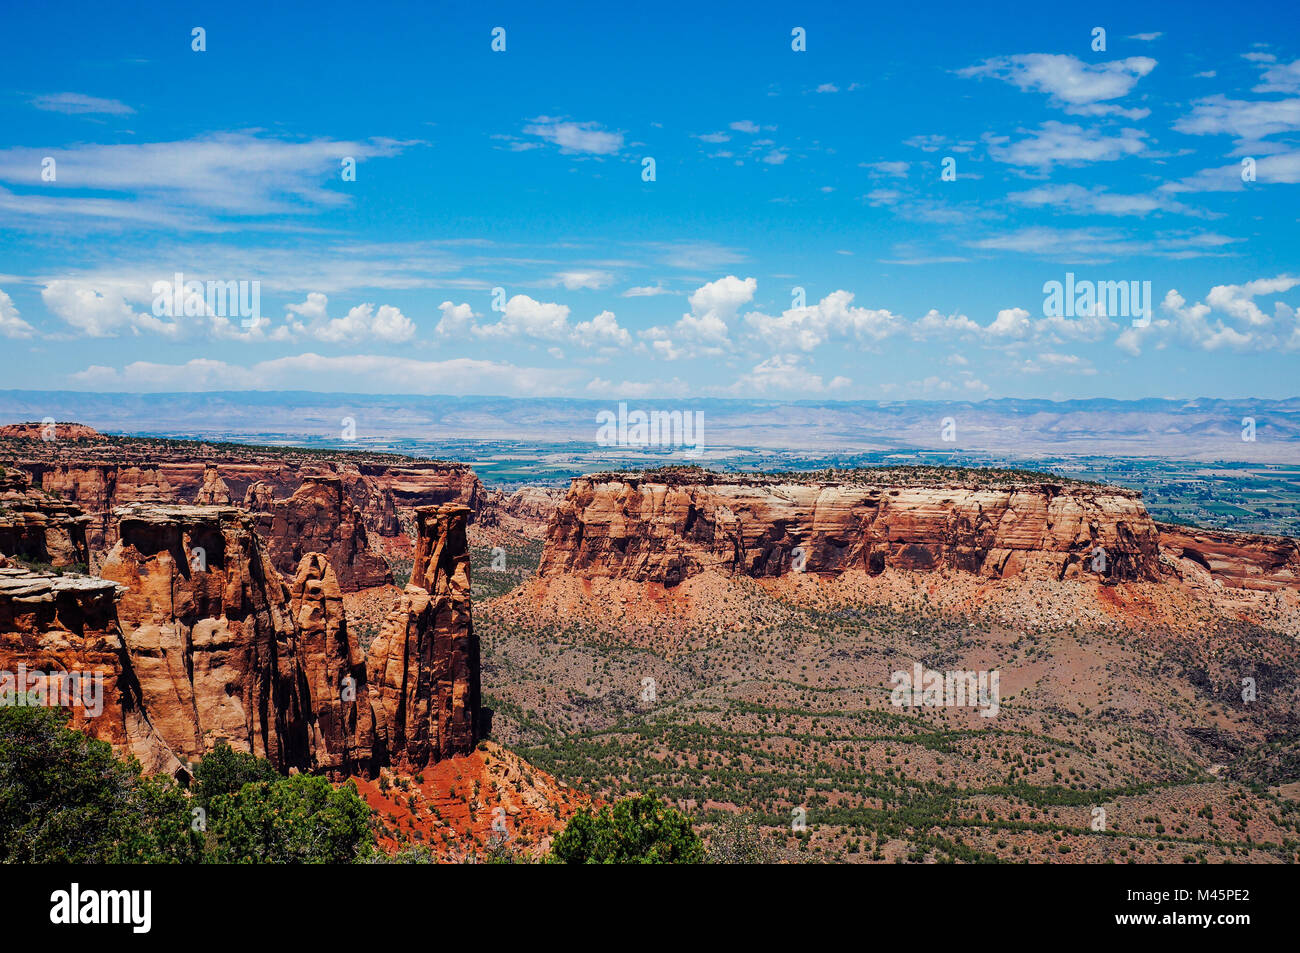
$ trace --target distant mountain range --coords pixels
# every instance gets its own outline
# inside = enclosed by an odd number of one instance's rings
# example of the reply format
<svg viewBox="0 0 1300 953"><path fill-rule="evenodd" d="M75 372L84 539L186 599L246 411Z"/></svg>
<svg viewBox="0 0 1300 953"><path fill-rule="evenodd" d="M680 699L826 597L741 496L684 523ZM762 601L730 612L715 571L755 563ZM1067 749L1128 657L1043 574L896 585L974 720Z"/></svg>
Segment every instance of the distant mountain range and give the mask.
<svg viewBox="0 0 1300 953"><path fill-rule="evenodd" d="M1035 457L1080 454L1285 463L1300 462L1300 399L1201 399L1075 400L900 401L628 400L625 412L680 411L702 414L702 447L865 452L899 449L995 453ZM585 399L374 395L250 391L162 394L141 394L0 390L0 423L47 419L82 422L103 432L251 442L406 447L449 441L502 441L530 446L598 446L599 416L620 414L617 401Z"/></svg>

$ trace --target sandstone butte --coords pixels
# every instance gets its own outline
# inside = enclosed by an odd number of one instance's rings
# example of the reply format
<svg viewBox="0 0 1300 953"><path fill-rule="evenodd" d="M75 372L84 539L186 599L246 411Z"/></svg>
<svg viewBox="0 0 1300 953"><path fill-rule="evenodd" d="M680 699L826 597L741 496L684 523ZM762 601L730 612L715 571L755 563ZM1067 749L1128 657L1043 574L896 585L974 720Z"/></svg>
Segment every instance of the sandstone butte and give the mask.
<svg viewBox="0 0 1300 953"><path fill-rule="evenodd" d="M86 532L93 563L116 542L115 509L135 503L218 505L243 502L254 486L264 503L289 499L309 478L336 477L370 533L383 542L405 543L402 521L412 521L416 507L451 503L469 506L475 519L487 503L487 491L468 465L439 461L425 461L389 454L300 450L122 437L107 438L79 425L58 424L54 441L41 440L41 424L17 424L0 428L0 467L25 471L35 487L78 506L89 517Z"/></svg>
<svg viewBox="0 0 1300 953"><path fill-rule="evenodd" d="M117 510L116 544L103 561L100 578L37 572L7 564L0 569L0 669L98 671L106 678L103 715L87 720L74 708L73 722L139 759L147 771L180 774L219 741L268 758L280 769L370 774L387 764L415 770L440 758L471 752L480 734L478 649L469 604L468 508L455 505L417 509L417 558L410 584L366 656L348 634L338 579L323 554L307 553L288 583L281 578L248 513L231 506L135 504Z"/></svg>
<svg viewBox="0 0 1300 953"><path fill-rule="evenodd" d="M713 473L695 467L634 473L597 474L574 479L550 524L538 575L636 580L671 587L700 572L768 578L798 572L833 576L853 569L876 575L888 568L914 571L955 570L995 579L1017 576L1056 580L1093 574L1104 583L1209 577L1222 585L1265 590L1300 587L1300 551L1296 540L1158 524L1150 518L1137 491L1099 485L1023 477L1006 471L846 471L834 474L757 476Z"/></svg>

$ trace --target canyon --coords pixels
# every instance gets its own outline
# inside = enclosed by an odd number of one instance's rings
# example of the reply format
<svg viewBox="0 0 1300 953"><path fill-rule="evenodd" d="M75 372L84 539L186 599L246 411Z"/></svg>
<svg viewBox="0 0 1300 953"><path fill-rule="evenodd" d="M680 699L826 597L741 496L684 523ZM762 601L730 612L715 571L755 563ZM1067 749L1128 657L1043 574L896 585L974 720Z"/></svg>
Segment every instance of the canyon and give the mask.
<svg viewBox="0 0 1300 953"><path fill-rule="evenodd" d="M1015 820L1037 790L1077 780L1100 792L1132 789L1143 806L1109 808L1126 830L1143 831L1198 779L1191 805L1227 817L1241 791L1218 777L1259 785L1285 780L1296 738L1300 563L1296 540L1155 522L1137 492L1034 472L918 467L778 474L722 473L691 467L589 474L558 487L484 488L470 467L375 455L109 439L86 433L48 447L37 437L0 435L0 671L94 671L104 675L104 711L94 718L73 706L69 720L154 772L183 777L219 742L267 758L280 770L355 779L390 851L425 842L444 859L464 859L496 838L499 811L519 845L537 851L587 795L608 799L650 784L675 799L781 816L815 791L852 808L822 808L825 849L846 854L862 819L892 834L876 846L890 860L920 849L959 859L965 848L929 834L953 821L929 785ZM996 732L976 732L961 710L898 714L882 693L894 668L919 661L935 669L1001 670L1005 697ZM901 798L936 798L919 834L874 799L882 783ZM1031 830L1008 830L975 840L988 855L1055 849ZM1248 827L1255 859L1285 854L1285 826L1257 820ZM1075 851L1095 862L1123 858L1120 841L1069 833ZM1221 860L1247 848L1197 828L1202 847ZM1243 676L1259 689L1256 700L1241 702ZM499 547L509 572L492 573Z"/></svg>
<svg viewBox="0 0 1300 953"><path fill-rule="evenodd" d="M480 736L479 664L468 602L467 507L435 507L418 509L417 573L368 655L350 636L337 576L323 553L306 553L292 576L282 577L265 542L256 533L257 517L235 506L137 503L116 509L115 544L103 559L99 577L62 575L6 564L0 577L0 668L100 673L106 683L104 713L74 722L138 759L147 771L180 775L219 742L266 758L281 769L368 775L390 764L416 769L443 758L470 753Z"/></svg>

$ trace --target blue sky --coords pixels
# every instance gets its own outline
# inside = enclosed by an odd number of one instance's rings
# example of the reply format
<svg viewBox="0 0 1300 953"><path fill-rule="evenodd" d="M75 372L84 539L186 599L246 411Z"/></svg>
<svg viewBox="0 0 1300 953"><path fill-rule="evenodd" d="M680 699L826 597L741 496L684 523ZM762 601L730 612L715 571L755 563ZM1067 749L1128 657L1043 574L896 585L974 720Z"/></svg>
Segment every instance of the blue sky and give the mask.
<svg viewBox="0 0 1300 953"><path fill-rule="evenodd" d="M701 4L477 5L178 5L164 12L126 4L9 5L0 42L0 387L141 391L245 389L636 397L901 398L1293 396L1300 339L1300 33L1293 5L1132 4L1008 5L995 14L946 3L851 11L841 4ZM1080 280L1150 282L1155 306L1144 328L1125 315L1046 316L1043 285L1070 272ZM260 282L260 322L247 329L238 315L158 313L154 286L180 272L187 280ZM505 52L491 50L493 28L505 29ZM192 50L192 28L205 30L206 51ZM356 160L356 181L343 181L344 157ZM796 26L806 31L806 50L791 49ZM1095 26L1105 29L1105 51L1093 50ZM1254 181L1242 181L1243 158L1254 160Z"/></svg>

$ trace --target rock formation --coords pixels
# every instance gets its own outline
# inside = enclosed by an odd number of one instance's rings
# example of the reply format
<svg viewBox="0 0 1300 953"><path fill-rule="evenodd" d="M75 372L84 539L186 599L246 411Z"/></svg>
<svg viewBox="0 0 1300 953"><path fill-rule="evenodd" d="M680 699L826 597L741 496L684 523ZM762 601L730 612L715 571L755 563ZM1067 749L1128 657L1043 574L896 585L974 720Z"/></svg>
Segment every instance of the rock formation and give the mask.
<svg viewBox="0 0 1300 953"><path fill-rule="evenodd" d="M67 502L78 504L91 518L86 537L93 554L102 554L116 542L113 509L134 503L219 504L243 500L253 484L264 484L275 501L291 497L308 477L336 476L370 532L384 539L399 539L403 519L413 520L416 506L454 503L469 506L475 515L485 503L485 490L470 466L363 452L304 451L291 448L243 447L125 437L102 437L76 425L58 424L56 441L40 440L40 425L26 424L0 428L0 465L26 470L38 488L57 493Z"/></svg>
<svg viewBox="0 0 1300 953"><path fill-rule="evenodd" d="M560 504L564 500L566 491L562 488L526 486L508 494L500 490L493 490L488 493L485 504L479 516L478 525L484 528L498 528L510 533L530 539L545 539L551 520Z"/></svg>
<svg viewBox="0 0 1300 953"><path fill-rule="evenodd" d="M729 475L688 468L644 473L607 474L576 478L551 524L539 573L617 577L675 585L691 575L710 570L729 575L776 576L789 572L832 574L855 568L874 574L889 568L923 571L946 568L997 578L1023 573L1054 580L1092 571L1105 581L1161 578L1157 531L1135 491L1077 483L1039 483L989 475L986 483L967 476L959 480L930 475L885 478L863 471L822 478Z"/></svg>
<svg viewBox="0 0 1300 953"><path fill-rule="evenodd" d="M359 511L345 492L343 481L336 475L314 475L306 477L290 498L278 500L269 499L266 484L253 484L245 497L245 506L256 513L256 530L267 542L273 563L286 579L292 579L304 555L313 552L325 554L344 592L393 583L392 574L385 559L371 550L366 528Z"/></svg>
<svg viewBox="0 0 1300 953"><path fill-rule="evenodd" d="M90 561L86 531L90 519L77 506L66 503L30 485L27 475L19 471L10 470L0 472L0 552L29 562L46 563L56 567L88 566Z"/></svg>
<svg viewBox="0 0 1300 953"><path fill-rule="evenodd" d="M229 488L220 475L220 471L214 466L209 465L204 471L203 482L195 497L194 503L201 505L223 505L231 503Z"/></svg>
<svg viewBox="0 0 1300 953"><path fill-rule="evenodd" d="M1229 587L1269 591L1300 588L1300 539L1234 532L1158 523L1159 541L1162 550L1176 566L1184 580L1218 582Z"/></svg>
<svg viewBox="0 0 1300 953"><path fill-rule="evenodd" d="M285 584L255 526L256 517L230 506L135 504L118 510L117 542L102 564L102 578L36 573L0 561L0 670L99 671L105 676L104 711L95 717L72 716L76 724L140 759L147 771L179 774L220 741L269 759L279 768L371 775L388 763L416 767L472 750L479 737L479 662L469 603L468 508L453 505L420 509L414 578L366 657L348 630L339 579L325 554L306 553Z"/></svg>
<svg viewBox="0 0 1300 953"><path fill-rule="evenodd" d="M370 690L375 701L378 729L395 761L417 767L434 760L472 751L480 732L479 648L471 617L469 568L470 562L466 535L469 507L447 505L418 508L416 549L411 581L369 650Z"/></svg>
<svg viewBox="0 0 1300 953"><path fill-rule="evenodd" d="M308 721L316 767L345 774L372 774L385 760L385 750L376 744L374 712L369 692L366 659L360 645L349 635L339 582L326 557L318 552L304 556L290 587L293 617L299 631L298 650L311 704Z"/></svg>
<svg viewBox="0 0 1300 953"><path fill-rule="evenodd" d="M81 700L67 708L72 724L112 744L122 753L136 756L149 772L175 772L182 767L154 728L145 709L141 687L123 645L115 603L123 588L112 581L87 576L38 572L10 566L0 568L0 673L16 681L21 677L26 684L7 687L21 692L40 682L52 698L56 678L73 675L96 687L91 694L79 690L71 696ZM5 698L3 703L16 703L16 698Z"/></svg>
<svg viewBox="0 0 1300 953"><path fill-rule="evenodd" d="M234 507L136 505L119 510L119 540L102 564L101 576L124 587L118 609L123 642L139 683L144 708L170 752L183 761L199 758L219 741L266 758L283 770L312 767L309 725L310 702L298 652L297 635L286 589L245 513Z"/></svg>

